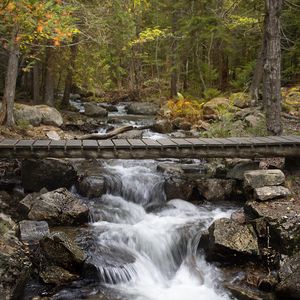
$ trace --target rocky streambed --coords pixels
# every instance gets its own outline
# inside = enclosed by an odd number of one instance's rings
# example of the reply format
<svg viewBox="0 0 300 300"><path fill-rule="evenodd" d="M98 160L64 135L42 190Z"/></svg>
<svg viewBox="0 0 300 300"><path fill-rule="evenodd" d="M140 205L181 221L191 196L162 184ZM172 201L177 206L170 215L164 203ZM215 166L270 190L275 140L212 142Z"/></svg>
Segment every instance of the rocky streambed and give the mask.
<svg viewBox="0 0 300 300"><path fill-rule="evenodd" d="M0 253L1 299L149 299L158 300L179 299L299 299L299 272L300 207L298 197L289 190L290 183L281 169L260 169L258 162L246 160L229 160L208 162L193 160L134 161L114 160L110 161L66 160L49 159L45 160L1 161L0 225L1 235Z"/></svg>

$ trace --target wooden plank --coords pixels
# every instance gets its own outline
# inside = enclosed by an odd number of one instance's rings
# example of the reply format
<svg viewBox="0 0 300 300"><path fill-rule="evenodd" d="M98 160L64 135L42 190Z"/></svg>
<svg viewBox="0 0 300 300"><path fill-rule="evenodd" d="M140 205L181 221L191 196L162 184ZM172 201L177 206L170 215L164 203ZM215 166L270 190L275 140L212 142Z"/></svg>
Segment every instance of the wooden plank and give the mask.
<svg viewBox="0 0 300 300"><path fill-rule="evenodd" d="M173 138L175 139L170 139L174 142L180 147L192 147L193 145L193 144L185 139L181 138Z"/></svg>
<svg viewBox="0 0 300 300"><path fill-rule="evenodd" d="M97 140L83 140L82 142L83 148L90 149L98 149L99 146Z"/></svg>
<svg viewBox="0 0 300 300"><path fill-rule="evenodd" d="M31 148L35 141L36 140L21 140L14 146L17 148Z"/></svg>
<svg viewBox="0 0 300 300"><path fill-rule="evenodd" d="M229 137L231 138L227 138L227 139L232 141L236 143L236 146L249 146L253 145L253 143L249 138L243 137L234 138L236 137Z"/></svg>
<svg viewBox="0 0 300 300"><path fill-rule="evenodd" d="M207 146L221 146L223 145L218 139L214 138L200 138L200 140L204 142Z"/></svg>
<svg viewBox="0 0 300 300"><path fill-rule="evenodd" d="M177 147L179 146L173 141L171 139L163 138L164 139L160 139L156 141L164 147L167 148L172 147L170 148Z"/></svg>
<svg viewBox="0 0 300 300"><path fill-rule="evenodd" d="M82 140L67 140L66 145L66 149L81 149L82 147Z"/></svg>
<svg viewBox="0 0 300 300"><path fill-rule="evenodd" d="M48 148L49 144L50 144L51 140L36 140L33 145L33 148Z"/></svg>
<svg viewBox="0 0 300 300"><path fill-rule="evenodd" d="M115 148L124 149L130 149L131 145L129 143L126 139L115 139L113 140L112 140L115 146Z"/></svg>
<svg viewBox="0 0 300 300"><path fill-rule="evenodd" d="M5 140L1 141L0 146L0 148L14 148L14 147L18 142L20 140L7 139L3 139Z"/></svg>
<svg viewBox="0 0 300 300"><path fill-rule="evenodd" d="M50 143L49 147L53 149L64 149L66 145L67 140L52 140Z"/></svg>
<svg viewBox="0 0 300 300"><path fill-rule="evenodd" d="M300 144L300 136L281 136L281 138L282 138L289 141L294 143L295 144Z"/></svg>
<svg viewBox="0 0 300 300"><path fill-rule="evenodd" d="M130 144L132 148L143 148L141 149L147 148L147 145L142 141L144 140L136 139L128 139L128 141Z"/></svg>
<svg viewBox="0 0 300 300"><path fill-rule="evenodd" d="M265 142L265 145L271 145L269 146L277 145L281 145L282 143L282 142L276 139L272 139L271 137L256 137L256 139L261 140L263 142Z"/></svg>
<svg viewBox="0 0 300 300"><path fill-rule="evenodd" d="M215 139L224 145L225 146L235 146L236 144L237 143L228 138L217 138L219 139Z"/></svg>
<svg viewBox="0 0 300 300"><path fill-rule="evenodd" d="M114 143L110 140L98 140L99 147L102 148L114 149L115 147Z"/></svg>
<svg viewBox="0 0 300 300"><path fill-rule="evenodd" d="M207 144L203 141L197 138L186 138L185 140L189 142L194 146L207 146Z"/></svg>
<svg viewBox="0 0 300 300"><path fill-rule="evenodd" d="M148 139L142 139L142 140L145 144L147 147L148 148L161 148L161 144L156 140L151 139L147 138Z"/></svg>

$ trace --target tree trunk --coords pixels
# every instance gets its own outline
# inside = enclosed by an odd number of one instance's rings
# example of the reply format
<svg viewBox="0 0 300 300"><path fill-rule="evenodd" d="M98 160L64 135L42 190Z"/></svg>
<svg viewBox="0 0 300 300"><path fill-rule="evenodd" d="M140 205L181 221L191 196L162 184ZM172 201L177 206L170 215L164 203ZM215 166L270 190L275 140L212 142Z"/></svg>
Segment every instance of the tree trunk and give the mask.
<svg viewBox="0 0 300 300"><path fill-rule="evenodd" d="M69 66L65 82L65 86L64 93L62 101L62 106L64 107L68 107L69 105L69 101L73 83L73 76L75 68L75 62L77 54L78 44L78 38L77 36L73 38L73 45L70 46L71 55L70 58Z"/></svg>
<svg viewBox="0 0 300 300"><path fill-rule="evenodd" d="M40 85L39 66L38 62L36 62L33 67L33 77L32 84L33 100L34 104L39 104L41 102L40 99Z"/></svg>
<svg viewBox="0 0 300 300"><path fill-rule="evenodd" d="M11 43L9 53L9 57L7 69L5 85L4 92L3 103L0 118L1 125L6 121L6 125L9 127L13 127L15 124L13 113L15 95L16 89L16 85L18 73L19 53L20 46L16 41L18 30L16 27L12 35Z"/></svg>
<svg viewBox="0 0 300 300"><path fill-rule="evenodd" d="M46 60L45 64L46 68L45 72L44 93L44 103L50 106L54 106L54 91L55 83L54 68L53 68L55 61L54 53L54 49L50 47L47 47L46 52Z"/></svg>
<svg viewBox="0 0 300 300"><path fill-rule="evenodd" d="M282 0L265 0L266 6L265 26L266 50L264 62L263 85L263 95L266 112L267 128L270 133L275 135L279 135L282 133L281 114L282 110L281 101L281 30L280 17L282 6Z"/></svg>
<svg viewBox="0 0 300 300"><path fill-rule="evenodd" d="M170 94L171 98L172 98L177 95L178 92L177 87L178 76L177 65L177 58L176 60L177 52L177 43L176 39L177 25L177 13L175 7L172 14L172 32L173 36L171 50L171 77Z"/></svg>

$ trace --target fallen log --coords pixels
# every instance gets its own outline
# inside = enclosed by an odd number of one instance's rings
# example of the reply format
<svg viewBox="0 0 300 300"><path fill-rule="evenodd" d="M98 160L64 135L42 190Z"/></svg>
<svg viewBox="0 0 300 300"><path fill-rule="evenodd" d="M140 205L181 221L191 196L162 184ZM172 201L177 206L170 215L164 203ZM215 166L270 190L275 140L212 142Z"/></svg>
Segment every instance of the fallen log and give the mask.
<svg viewBox="0 0 300 300"><path fill-rule="evenodd" d="M133 130L133 126L122 126L124 127L117 128L109 132L105 133L96 133L88 134L76 137L75 139L80 140L87 140L91 139L100 140L109 139L115 136L125 132Z"/></svg>

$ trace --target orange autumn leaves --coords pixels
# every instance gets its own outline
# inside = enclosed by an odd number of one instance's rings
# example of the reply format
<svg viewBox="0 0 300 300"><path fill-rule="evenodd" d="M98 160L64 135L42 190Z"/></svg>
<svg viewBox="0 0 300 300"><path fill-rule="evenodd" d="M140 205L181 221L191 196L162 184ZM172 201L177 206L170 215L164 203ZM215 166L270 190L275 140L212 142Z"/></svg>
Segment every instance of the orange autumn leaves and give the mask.
<svg viewBox="0 0 300 300"><path fill-rule="evenodd" d="M73 35L78 32L75 25L75 20L72 15L74 10L71 6L65 5L59 0L46 0L42 1L30 0L11 0L6 6L2 7L0 5L0 26L9 31L9 28L16 26L18 27L18 35L16 39L16 42L26 45L26 43L37 42L41 40L45 40L52 41L53 45L58 46L63 42L71 39Z"/></svg>

